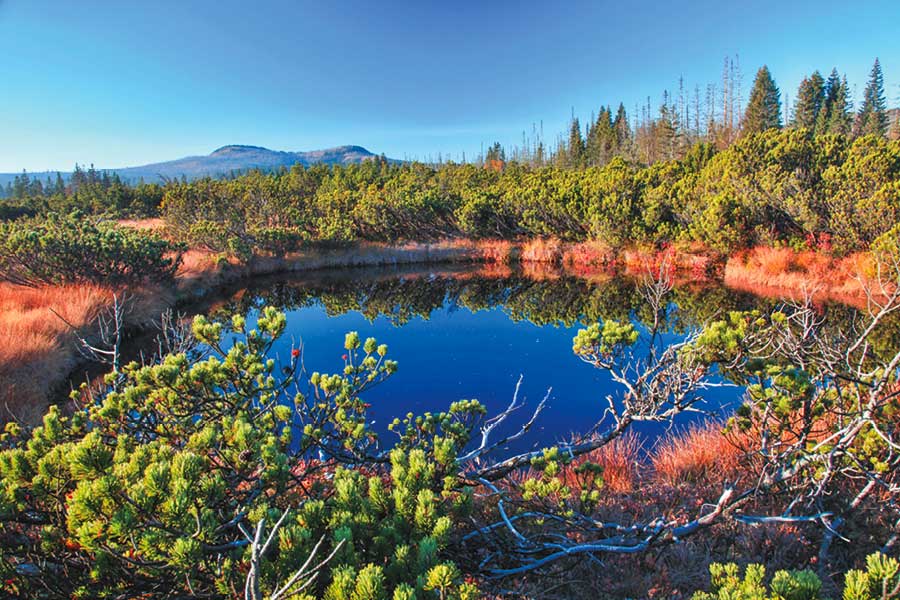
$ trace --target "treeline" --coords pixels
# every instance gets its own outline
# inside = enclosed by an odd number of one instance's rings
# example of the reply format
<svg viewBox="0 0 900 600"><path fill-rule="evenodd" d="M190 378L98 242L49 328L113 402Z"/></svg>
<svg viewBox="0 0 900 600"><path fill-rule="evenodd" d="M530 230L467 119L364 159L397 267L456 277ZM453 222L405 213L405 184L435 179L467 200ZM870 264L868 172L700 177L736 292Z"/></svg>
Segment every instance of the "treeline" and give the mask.
<svg viewBox="0 0 900 600"><path fill-rule="evenodd" d="M468 164L449 164L436 168L420 164L393 165L380 160L342 168L300 167L268 174L255 172L227 181L211 179L167 185L161 210L172 232L181 240L218 251L245 252L258 248L278 254L308 241L424 241L450 237L507 238L555 237L564 240L596 239L615 247L632 243L698 242L722 253L757 244L783 243L846 252L864 248L898 221L900 213L900 142L869 134L855 139L836 134L811 136L807 129L770 130L741 138L724 152L700 141L683 158L641 167L617 157L602 167L571 169L507 163L501 171Z"/></svg>
<svg viewBox="0 0 900 600"><path fill-rule="evenodd" d="M8 218L25 214L79 210L86 214L106 213L121 216L163 216L176 239L214 250L246 256L257 250L281 255L308 242L377 241L381 242L426 241L452 237L517 239L551 237L572 241L595 239L612 246L696 242L723 253L758 244L784 244L845 252L863 249L895 223L900 215L900 142L874 134L857 137L835 133L812 134L808 128L771 129L742 137L723 152L707 141L694 143L683 157L644 166L616 155L605 165L574 169L555 165L539 167L513 162L502 163L502 168L485 168L471 164L426 165L419 163L392 164L381 159L344 167L300 166L269 173L252 172L225 180L208 179L131 187L96 173L66 186L66 192L1 203Z"/></svg>
<svg viewBox="0 0 900 600"><path fill-rule="evenodd" d="M826 79L817 70L801 82L793 109L787 111L769 69L759 69L744 110L738 66L726 60L720 100L717 88L708 88L706 108L701 108L699 89L692 104L681 84L677 95L666 94L656 117L648 104L640 119L631 123L623 105L603 108L584 131L576 118L554 152L545 150L543 142L510 151L494 143L480 163L392 164L382 158L347 167L316 166L239 174L223 179L128 185L116 175L78 167L70 180L36 180L23 173L8 188L9 199L0 202L0 219L50 212L71 212L136 217L163 215L178 240L245 257L257 250L281 254L308 242L431 240L450 237L519 239L545 236L571 240L596 239L615 247L628 243L698 242L721 253L756 244L780 243L846 252L864 248L896 222L900 208L900 130L887 108L882 71L876 59L859 109L854 111L846 78L833 69Z"/></svg>
<svg viewBox="0 0 900 600"><path fill-rule="evenodd" d="M721 84L708 84L702 92L699 86L690 91L680 78L676 92L664 90L660 104L654 108L649 98L644 106L635 106L630 117L624 104L601 106L586 124L573 116L568 131L548 148L540 131L536 127L530 136L523 134L522 144L507 150L496 144L490 147L484 156L484 164L491 166L507 158L536 166L551 165L574 168L603 165L618 157L645 165L684 157L697 142L704 142L723 150L742 137L775 128L805 129L811 135L838 134L854 138L868 135L900 139L900 110L889 110L885 93L883 72L879 60L875 60L858 110L854 109L851 89L846 77L833 68L826 79L818 69L802 80L795 94L793 107L782 94L767 66L761 67L756 74L745 106L741 86L742 78L738 61L726 57Z"/></svg>
<svg viewBox="0 0 900 600"><path fill-rule="evenodd" d="M140 182L132 186L121 179L117 173L97 170L91 165L87 170L76 164L74 171L67 182L60 173L42 179L24 172L16 177L4 187L0 186L0 197L5 199L0 205L0 219L15 218L19 216L31 216L47 212L67 212L78 210L87 213L99 213L110 212L115 214L141 217L155 215L163 195L163 185Z"/></svg>

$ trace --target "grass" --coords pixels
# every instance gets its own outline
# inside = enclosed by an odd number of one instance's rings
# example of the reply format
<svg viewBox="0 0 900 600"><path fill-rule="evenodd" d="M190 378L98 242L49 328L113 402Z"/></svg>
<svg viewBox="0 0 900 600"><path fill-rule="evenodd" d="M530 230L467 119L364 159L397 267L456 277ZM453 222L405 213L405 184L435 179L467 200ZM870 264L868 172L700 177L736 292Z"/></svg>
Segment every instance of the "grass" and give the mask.
<svg viewBox="0 0 900 600"><path fill-rule="evenodd" d="M520 260L524 262L536 262L558 264L562 262L563 256L563 244L560 240L551 238L546 239L542 238L538 238L525 242L522 246Z"/></svg>
<svg viewBox="0 0 900 600"><path fill-rule="evenodd" d="M28 422L38 421L46 409L48 399L55 389L62 383L80 359L76 346L76 332L90 337L92 327L99 314L112 304L113 294L122 292L108 286L93 284L75 284L29 288L0 283L0 408L5 414L0 420L4 420L11 415ZM125 323L131 325L144 324L157 316L170 299L159 289L129 291L132 299Z"/></svg>
<svg viewBox="0 0 900 600"><path fill-rule="evenodd" d="M602 475L605 490L618 494L627 494L633 492L638 486L642 456L646 452L637 435L631 432L596 450L574 461L575 465L588 460L600 465L603 469Z"/></svg>
<svg viewBox="0 0 900 600"><path fill-rule="evenodd" d="M824 252L808 251L797 251L790 248L776 248L759 246L733 255L726 263L724 273L724 283L730 287L765 296L779 296L792 295L800 297L808 295L821 300L834 300L857 305L865 298L863 287L857 275L871 270L870 259L866 254L858 253L843 257L836 257Z"/></svg>
<svg viewBox="0 0 900 600"><path fill-rule="evenodd" d="M658 482L671 486L709 484L717 484L728 479L733 479L740 470L743 452L735 441L722 433L722 423L711 422L700 425L694 425L679 434L668 436L654 449L651 455L651 464L654 477Z"/></svg>
<svg viewBox="0 0 900 600"><path fill-rule="evenodd" d="M614 264L616 259L616 253L611 247L604 243L596 240L576 243L567 245L563 252L563 263L569 266L579 267L590 266L608 266Z"/></svg>
<svg viewBox="0 0 900 600"><path fill-rule="evenodd" d="M86 328L109 303L113 292L107 287L86 284L45 287L34 289L2 284L0 288L0 379L3 383L1 401L10 412L21 418L28 418L33 410L45 408L47 398L59 377L65 377L75 365L77 359L71 330L64 320L79 328Z"/></svg>

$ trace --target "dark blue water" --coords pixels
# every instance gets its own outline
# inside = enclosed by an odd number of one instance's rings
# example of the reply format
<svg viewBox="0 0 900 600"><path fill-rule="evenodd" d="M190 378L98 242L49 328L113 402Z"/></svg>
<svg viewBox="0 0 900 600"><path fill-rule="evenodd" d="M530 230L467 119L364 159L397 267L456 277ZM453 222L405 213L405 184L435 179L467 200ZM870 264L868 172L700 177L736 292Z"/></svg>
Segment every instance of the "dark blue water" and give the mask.
<svg viewBox="0 0 900 600"><path fill-rule="evenodd" d="M647 330L641 317L642 299L635 283L617 280L594 282L567 276L540 282L518 275L482 277L477 271L435 274L427 272L350 271L320 280L272 281L240 292L235 299L212 313L246 312L251 322L261 306L272 305L287 311L288 329L273 349L276 357L287 363L291 348L302 341L306 370L332 373L341 371L344 334L356 330L362 339L372 336L389 346L388 357L399 362L399 372L366 394L374 429L386 443L393 439L386 426L397 416L444 410L456 399L479 399L492 415L507 408L520 376L524 377L519 394L528 406L510 420L509 427L530 417L530 411L552 387L549 403L527 440L517 445L545 446L591 429L603 418L607 395L620 392L607 373L582 362L572 353L572 338L579 329L599 318L631 318L646 336ZM754 300L723 290L699 289L672 295L664 341L677 340L703 320L722 311L750 306ZM728 387L706 391L702 407L716 414L731 413L740 397L740 388ZM649 444L665 429L664 424L638 424L635 428ZM674 426L685 426L698 415L682 415ZM679 302L691 305L689 311L678 307Z"/></svg>

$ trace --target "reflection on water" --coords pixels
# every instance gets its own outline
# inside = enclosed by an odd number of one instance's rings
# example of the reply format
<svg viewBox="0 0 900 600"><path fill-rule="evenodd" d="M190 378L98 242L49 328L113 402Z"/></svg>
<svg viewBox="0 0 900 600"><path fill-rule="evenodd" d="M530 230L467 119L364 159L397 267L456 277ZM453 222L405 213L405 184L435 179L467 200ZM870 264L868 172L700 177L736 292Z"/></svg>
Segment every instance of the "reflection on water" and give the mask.
<svg viewBox="0 0 900 600"><path fill-rule="evenodd" d="M572 338L580 327L602 318L631 319L640 324L653 319L634 280L623 279L590 280L560 273L541 274L468 268L447 271L347 270L288 280L280 279L264 280L235 293L207 311L214 318L224 318L235 312L248 314L251 321L259 308L270 304L288 312L288 332L274 350L285 360L292 344L302 341L307 370L334 372L341 364L343 334L352 329L390 345L390 356L399 362L400 370L391 380L369 393L376 430L386 434L385 427L394 416L445 409L453 400L475 398L485 404L491 414L506 407L520 375L524 377L521 391L533 406L552 387L551 400L528 441L545 446L574 432L584 432L602 418L606 396L617 391L607 375L582 363L572 353ZM759 299L722 288L679 288L674 291L665 327L671 340L728 310L761 307ZM732 387L708 391L706 408L729 412L740 395L739 389ZM660 424L636 428L650 438L661 431Z"/></svg>
<svg viewBox="0 0 900 600"><path fill-rule="evenodd" d="M232 312L247 314L251 325L259 308L272 305L288 313L288 331L274 348L277 357L287 361L292 344L303 343L305 365L309 371L335 372L342 366L344 333L352 330L390 345L389 356L399 362L400 371L387 382L368 393L376 430L386 434L386 426L395 416L441 410L457 399L476 398L486 405L490 413L501 411L509 402L520 374L524 377L521 391L533 407L552 386L551 400L532 435L529 443L547 445L574 432L584 432L602 418L605 397L617 391L607 375L581 362L572 354L572 338L581 326L602 319L632 320L641 327L654 318L635 281L622 278L584 279L559 271L525 273L505 268L456 267L449 269L350 269L256 280L248 287L223 292L219 297L189 310L225 320ZM754 308L771 311L777 302L721 287L676 286L664 319L665 339L673 340L726 312ZM724 387L705 392L706 408L723 414L733 409L740 396L740 388ZM841 323L853 317L853 309L833 305L827 309L830 318ZM637 428L648 440L659 434L663 426L648 424ZM132 354L147 349L147 339L133 345Z"/></svg>

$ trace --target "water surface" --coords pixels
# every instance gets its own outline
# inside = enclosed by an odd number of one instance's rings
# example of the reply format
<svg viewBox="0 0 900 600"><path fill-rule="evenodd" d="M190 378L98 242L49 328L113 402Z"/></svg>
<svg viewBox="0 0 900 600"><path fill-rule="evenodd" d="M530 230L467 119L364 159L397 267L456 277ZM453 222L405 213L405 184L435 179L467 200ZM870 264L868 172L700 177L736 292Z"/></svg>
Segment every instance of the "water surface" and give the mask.
<svg viewBox="0 0 900 600"><path fill-rule="evenodd" d="M528 437L528 445L549 445L572 434L586 432L602 418L607 395L620 391L607 374L584 363L572 353L572 339L579 329L602 318L632 319L646 336L646 324L652 317L636 281L618 278L586 279L558 272L536 274L507 270L491 271L473 267L448 270L350 269L288 279L283 278L264 279L233 293L206 312L223 318L234 312L247 314L251 323L261 307L271 305L287 311L287 332L274 348L275 356L287 362L291 348L302 343L307 371L338 372L342 367L344 333L356 330L363 339L372 336L389 345L389 357L399 362L399 371L386 382L367 393L375 430L390 441L386 426L394 417L446 409L456 399L479 399L492 415L508 405L521 375L520 394L531 408L552 388L547 408ZM672 291L663 342L676 340L723 312L771 303L723 287L682 287ZM741 390L734 386L705 391L703 407L718 416L728 414L740 399ZM665 429L660 424L638 424L635 429L650 443ZM697 415L684 415L675 424L685 426ZM520 421L529 418L524 409L516 418Z"/></svg>

